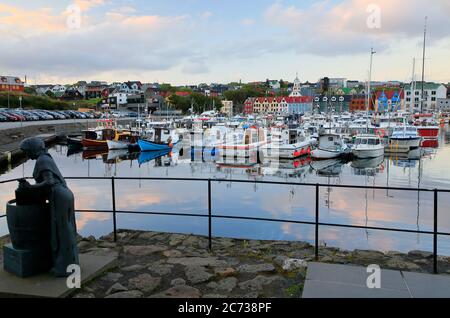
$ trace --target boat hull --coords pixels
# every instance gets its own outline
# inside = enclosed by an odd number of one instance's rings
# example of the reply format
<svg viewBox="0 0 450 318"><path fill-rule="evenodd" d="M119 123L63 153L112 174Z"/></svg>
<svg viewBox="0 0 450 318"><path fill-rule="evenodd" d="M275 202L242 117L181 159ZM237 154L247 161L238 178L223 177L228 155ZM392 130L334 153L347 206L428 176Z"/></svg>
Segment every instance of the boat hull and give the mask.
<svg viewBox="0 0 450 318"><path fill-rule="evenodd" d="M385 151L391 153L401 153L408 152L411 150L419 148L421 143L422 138L420 137L416 137L412 138L390 138L389 140L389 144L385 146Z"/></svg>
<svg viewBox="0 0 450 318"><path fill-rule="evenodd" d="M315 148L311 153L311 157L315 158L316 159L331 159L340 157L343 153L342 151L334 150L327 150L319 148Z"/></svg>
<svg viewBox="0 0 450 318"><path fill-rule="evenodd" d="M128 148L131 143L129 142L122 141L108 140L107 143L108 149L113 150L117 150L128 149Z"/></svg>
<svg viewBox="0 0 450 318"><path fill-rule="evenodd" d="M377 148L373 148L369 149L365 148L359 149L356 148L352 149L352 153L356 158L365 159L372 158L376 158L384 155L384 147L381 147Z"/></svg>
<svg viewBox="0 0 450 318"><path fill-rule="evenodd" d="M277 146L272 144L265 148L265 155L270 158L292 159L312 154L311 153L311 149L309 145L294 144L290 145L283 145Z"/></svg>
<svg viewBox="0 0 450 318"><path fill-rule="evenodd" d="M83 138L81 141L83 148L88 149L96 149L107 150L108 148L107 141L105 140L96 140Z"/></svg>
<svg viewBox="0 0 450 318"><path fill-rule="evenodd" d="M439 131L439 127L437 126L420 126L422 127L417 127L418 134L422 137L426 139L433 139L438 138Z"/></svg>
<svg viewBox="0 0 450 318"><path fill-rule="evenodd" d="M147 140L141 140L138 140L138 144L141 150L141 151L145 152L146 151L158 151L171 150L175 144L161 144L152 142Z"/></svg>

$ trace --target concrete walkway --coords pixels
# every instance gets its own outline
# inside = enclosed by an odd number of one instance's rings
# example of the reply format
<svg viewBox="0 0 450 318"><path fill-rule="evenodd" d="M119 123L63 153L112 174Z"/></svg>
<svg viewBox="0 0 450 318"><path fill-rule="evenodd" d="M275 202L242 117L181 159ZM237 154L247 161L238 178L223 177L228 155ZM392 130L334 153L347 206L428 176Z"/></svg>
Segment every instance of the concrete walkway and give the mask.
<svg viewBox="0 0 450 318"><path fill-rule="evenodd" d="M438 275L399 271L393 270L381 270L381 288L377 288L371 289L367 287L367 279L373 272L368 272L366 267L347 265L317 263L311 262L308 267L303 293L303 298L450 298L450 275Z"/></svg>

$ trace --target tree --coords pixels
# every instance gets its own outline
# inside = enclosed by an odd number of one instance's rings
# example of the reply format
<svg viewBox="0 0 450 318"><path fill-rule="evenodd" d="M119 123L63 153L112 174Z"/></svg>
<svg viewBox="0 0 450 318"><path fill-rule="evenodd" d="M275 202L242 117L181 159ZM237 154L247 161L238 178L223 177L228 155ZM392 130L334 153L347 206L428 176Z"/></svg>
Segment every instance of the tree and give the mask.
<svg viewBox="0 0 450 318"><path fill-rule="evenodd" d="M36 95L37 93L35 88L30 87L26 87L25 86L24 91L27 94Z"/></svg>

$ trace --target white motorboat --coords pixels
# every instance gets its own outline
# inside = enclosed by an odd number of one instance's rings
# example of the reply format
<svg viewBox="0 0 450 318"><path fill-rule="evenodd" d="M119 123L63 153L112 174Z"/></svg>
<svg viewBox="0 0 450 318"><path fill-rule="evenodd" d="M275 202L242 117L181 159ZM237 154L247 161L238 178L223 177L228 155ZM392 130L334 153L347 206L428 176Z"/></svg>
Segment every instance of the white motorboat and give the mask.
<svg viewBox="0 0 450 318"><path fill-rule="evenodd" d="M384 146L381 141L379 136L374 134L364 134L362 135L357 135L352 150L353 155L357 158L362 158L360 159L369 158L374 158L379 157L384 155Z"/></svg>
<svg viewBox="0 0 450 318"><path fill-rule="evenodd" d="M390 137L389 138L389 142L385 150L388 152L408 152L411 150L419 148L422 138L418 133L417 127L406 125L402 125L404 126L395 127Z"/></svg>
<svg viewBox="0 0 450 318"><path fill-rule="evenodd" d="M339 157L343 155L347 151L348 147L343 141L340 135L331 133L320 134L319 138L317 148L311 152L311 156L316 159L330 159Z"/></svg>

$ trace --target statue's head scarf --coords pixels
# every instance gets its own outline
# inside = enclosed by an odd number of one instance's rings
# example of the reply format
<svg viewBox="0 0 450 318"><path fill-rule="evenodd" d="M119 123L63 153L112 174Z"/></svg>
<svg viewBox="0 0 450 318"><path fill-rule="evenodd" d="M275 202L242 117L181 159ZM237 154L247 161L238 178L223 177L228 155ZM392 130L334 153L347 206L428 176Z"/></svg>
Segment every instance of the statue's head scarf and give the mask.
<svg viewBox="0 0 450 318"><path fill-rule="evenodd" d="M26 139L22 141L20 145L20 149L26 153L31 159L36 159L42 154L46 153L45 142L41 139L36 137L32 137Z"/></svg>

